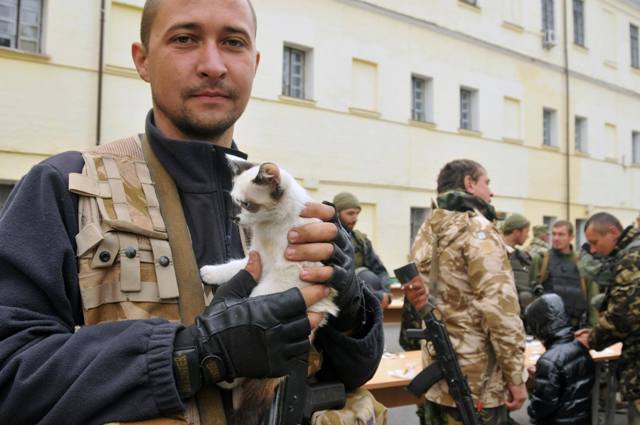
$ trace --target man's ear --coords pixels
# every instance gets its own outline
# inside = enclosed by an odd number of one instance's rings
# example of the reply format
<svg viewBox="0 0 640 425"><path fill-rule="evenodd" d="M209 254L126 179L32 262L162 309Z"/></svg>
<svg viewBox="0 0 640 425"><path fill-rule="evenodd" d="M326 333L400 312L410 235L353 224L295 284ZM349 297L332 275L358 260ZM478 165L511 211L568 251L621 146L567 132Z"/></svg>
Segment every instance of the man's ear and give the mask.
<svg viewBox="0 0 640 425"><path fill-rule="evenodd" d="M147 67L147 50L142 43L136 42L131 45L131 51L133 60L138 73L144 81L149 82L149 79Z"/></svg>
<svg viewBox="0 0 640 425"><path fill-rule="evenodd" d="M475 183L470 175L466 175L463 180L464 188L465 191L471 193L469 192L473 189L472 183Z"/></svg>

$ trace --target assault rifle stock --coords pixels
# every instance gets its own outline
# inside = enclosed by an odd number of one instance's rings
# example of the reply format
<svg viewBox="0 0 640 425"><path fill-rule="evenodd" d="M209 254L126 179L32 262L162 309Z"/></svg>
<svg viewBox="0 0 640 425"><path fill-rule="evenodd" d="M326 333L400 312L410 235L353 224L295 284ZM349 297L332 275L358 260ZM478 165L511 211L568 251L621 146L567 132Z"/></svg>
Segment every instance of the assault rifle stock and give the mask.
<svg viewBox="0 0 640 425"><path fill-rule="evenodd" d="M456 404L464 425L482 425L475 408L468 383L461 370L447 330L443 323L435 317L429 305L422 308L419 312L424 321L425 329L407 329L408 338L425 339L433 347L435 361L416 376L406 388L416 397L422 396L429 388L442 379L446 380L449 392ZM417 269L414 262L393 271L401 283L406 283L418 275Z"/></svg>

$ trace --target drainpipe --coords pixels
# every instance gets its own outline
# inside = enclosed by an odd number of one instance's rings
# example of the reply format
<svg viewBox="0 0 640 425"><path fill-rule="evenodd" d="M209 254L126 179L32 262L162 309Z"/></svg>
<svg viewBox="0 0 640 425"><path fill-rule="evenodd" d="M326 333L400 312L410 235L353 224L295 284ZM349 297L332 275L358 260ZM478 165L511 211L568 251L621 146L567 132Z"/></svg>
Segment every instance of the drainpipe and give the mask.
<svg viewBox="0 0 640 425"><path fill-rule="evenodd" d="M569 69L568 48L567 19L567 1L563 0L563 33L564 41L563 45L564 63L565 89L565 139L566 143L565 150L566 194L566 219L570 221L571 189L570 185L571 181L570 172L570 148L571 144L570 131L570 78Z"/></svg>
<svg viewBox="0 0 640 425"><path fill-rule="evenodd" d="M96 131L96 145L100 145L101 139L101 128L102 106L102 86L103 74L104 38L105 16L105 0L101 0L100 11L100 23L99 46L98 80L97 95L97 108Z"/></svg>

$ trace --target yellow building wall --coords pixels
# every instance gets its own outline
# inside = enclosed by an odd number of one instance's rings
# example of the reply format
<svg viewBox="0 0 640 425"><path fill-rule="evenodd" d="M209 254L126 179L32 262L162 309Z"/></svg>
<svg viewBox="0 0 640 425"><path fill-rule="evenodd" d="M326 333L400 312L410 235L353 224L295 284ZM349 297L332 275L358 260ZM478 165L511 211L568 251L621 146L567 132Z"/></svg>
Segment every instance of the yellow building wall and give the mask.
<svg viewBox="0 0 640 425"><path fill-rule="evenodd" d="M626 225L640 212L640 167L629 163L631 131L640 131L640 72L629 67L628 22L640 23L640 9L623 0L597 0L586 2L586 49L572 45L572 29L569 21L570 105L567 117L562 30L562 2L555 2L556 47L542 48L540 2L522 1L514 12L503 7L509 2L482 2L479 8L448 0L368 0L252 0L258 15L258 46L262 55L251 102L236 129L236 140L254 161L273 160L290 171L319 200L330 200L338 191L353 191L365 205L360 226L373 240L376 249L389 269L402 265L409 255L410 207L428 207L435 196L437 173L446 162L456 158L471 158L485 165L491 178L497 210L523 213L536 225L547 215L578 220L603 209L615 213ZM86 149L96 144L100 0L45 1L44 54L36 55L0 48L0 182L14 182L37 162L60 151ZM141 131L151 103L150 87L138 78L130 57L131 42L138 39L142 0L107 1L100 139L104 142ZM311 99L302 101L281 96L282 74L282 50L285 43L308 49L308 87ZM411 122L411 74L432 78L434 123ZM353 66L358 60L376 66L371 110L364 111L354 95ZM459 131L459 87L478 89L478 132ZM544 107L556 110L558 147L542 147L542 112ZM588 118L588 154L575 153L573 121L576 114ZM504 98L517 100L520 108L519 139L504 121ZM605 141L605 123L615 124L619 144L617 158L607 158L610 148ZM601 32L615 26L613 40L617 48L611 51ZM566 178L567 151L570 165L570 201L567 207Z"/></svg>

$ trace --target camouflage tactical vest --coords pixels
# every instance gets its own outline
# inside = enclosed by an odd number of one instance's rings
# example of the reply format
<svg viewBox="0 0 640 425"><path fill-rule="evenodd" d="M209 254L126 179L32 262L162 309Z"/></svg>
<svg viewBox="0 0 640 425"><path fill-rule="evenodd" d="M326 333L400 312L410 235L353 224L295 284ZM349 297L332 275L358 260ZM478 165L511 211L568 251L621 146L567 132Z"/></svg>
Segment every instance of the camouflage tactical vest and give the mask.
<svg viewBox="0 0 640 425"><path fill-rule="evenodd" d="M80 287L85 325L121 320L159 318L179 323L178 288L172 254L164 221L160 211L158 199L147 164L144 159L139 137L134 136L101 146L83 154L85 165L81 174L73 173L69 175L69 190L79 195L79 233L76 237ZM161 418L134 423L160 425L200 424L196 403L191 401L183 417Z"/></svg>

